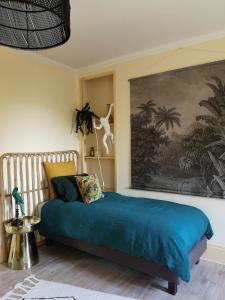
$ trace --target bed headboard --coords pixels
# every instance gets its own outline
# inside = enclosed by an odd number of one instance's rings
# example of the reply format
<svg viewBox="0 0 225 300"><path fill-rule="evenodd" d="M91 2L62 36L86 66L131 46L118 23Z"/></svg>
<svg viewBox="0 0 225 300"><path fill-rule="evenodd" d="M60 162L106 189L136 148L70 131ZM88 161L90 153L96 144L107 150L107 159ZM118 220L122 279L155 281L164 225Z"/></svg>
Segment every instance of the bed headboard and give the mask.
<svg viewBox="0 0 225 300"><path fill-rule="evenodd" d="M49 161L50 162L63 162L74 161L77 167L78 173L80 170L80 158L78 152L74 150L75 151L38 152L40 153L11 153L3 154L0 158L0 232L0 263L6 260L6 255L5 236L3 222L14 217L14 200L13 202L11 192L14 187L18 187L24 201L25 213L27 215L32 215L38 203L42 202L49 199L49 188L48 183L43 166L43 162Z"/></svg>

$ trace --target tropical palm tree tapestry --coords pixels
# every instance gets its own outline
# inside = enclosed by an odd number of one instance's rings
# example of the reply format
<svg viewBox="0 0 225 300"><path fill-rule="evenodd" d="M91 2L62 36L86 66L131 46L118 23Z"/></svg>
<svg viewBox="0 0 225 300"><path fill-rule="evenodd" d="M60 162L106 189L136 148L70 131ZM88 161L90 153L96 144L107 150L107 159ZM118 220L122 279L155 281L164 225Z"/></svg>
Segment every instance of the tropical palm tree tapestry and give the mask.
<svg viewBox="0 0 225 300"><path fill-rule="evenodd" d="M201 196L225 198L225 61L216 62L148 76L131 80L131 187L137 189L152 190L195 195Z"/></svg>

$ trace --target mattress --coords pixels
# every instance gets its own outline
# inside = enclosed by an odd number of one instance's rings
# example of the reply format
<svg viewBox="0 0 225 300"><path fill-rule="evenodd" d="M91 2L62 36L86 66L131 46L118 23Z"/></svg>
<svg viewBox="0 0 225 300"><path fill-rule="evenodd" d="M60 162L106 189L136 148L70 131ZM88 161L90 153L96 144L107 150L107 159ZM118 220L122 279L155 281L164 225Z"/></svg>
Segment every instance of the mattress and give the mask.
<svg viewBox="0 0 225 300"><path fill-rule="evenodd" d="M41 211L41 222L39 226L40 233L45 236L52 235L63 236L96 245L123 252L131 256L141 257L167 267L178 276L185 281L189 281L190 277L189 252L200 240L204 234L209 239L212 237L213 233L210 223L206 215L200 210L194 207L179 204L171 202L151 199L130 197L121 195L116 193L105 193L105 197L90 204L85 204L79 201L71 202L64 202L59 199L49 201L42 206Z"/></svg>

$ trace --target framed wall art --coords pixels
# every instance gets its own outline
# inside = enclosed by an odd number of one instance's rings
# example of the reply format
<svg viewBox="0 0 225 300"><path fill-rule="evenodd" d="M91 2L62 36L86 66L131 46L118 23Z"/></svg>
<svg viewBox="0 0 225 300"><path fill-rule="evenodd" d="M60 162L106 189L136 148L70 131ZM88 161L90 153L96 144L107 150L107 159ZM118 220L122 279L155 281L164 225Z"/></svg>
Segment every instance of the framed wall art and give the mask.
<svg viewBox="0 0 225 300"><path fill-rule="evenodd" d="M131 106L131 188L167 192L186 194L201 196L225 198L225 61L215 62L147 76L130 80Z"/></svg>

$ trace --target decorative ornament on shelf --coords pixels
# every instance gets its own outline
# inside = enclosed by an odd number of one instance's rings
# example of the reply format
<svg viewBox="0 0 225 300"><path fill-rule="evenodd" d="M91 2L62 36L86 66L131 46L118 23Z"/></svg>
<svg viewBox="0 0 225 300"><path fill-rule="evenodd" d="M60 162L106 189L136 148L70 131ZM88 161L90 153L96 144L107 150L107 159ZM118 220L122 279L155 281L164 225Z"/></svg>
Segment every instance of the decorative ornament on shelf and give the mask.
<svg viewBox="0 0 225 300"><path fill-rule="evenodd" d="M90 150L89 156L91 157L95 157L95 151L94 147L91 147Z"/></svg>
<svg viewBox="0 0 225 300"><path fill-rule="evenodd" d="M104 148L105 146L106 154L109 155L109 148L107 144L108 137L110 139L113 144L114 142L114 136L112 132L111 131L109 121L112 111L112 106L113 108L114 104L110 104L107 116L105 117L101 117L100 120L100 124L98 127L95 123L95 121L93 121L94 128L98 130L104 129L103 142Z"/></svg>
<svg viewBox="0 0 225 300"><path fill-rule="evenodd" d="M0 0L0 45L26 50L38 50L52 48L63 44L69 40L70 34L70 0L53 0L49 1L43 0Z"/></svg>
<svg viewBox="0 0 225 300"><path fill-rule="evenodd" d="M99 118L95 113L91 111L90 104L88 103L86 103L84 107L80 110L76 109L75 114L76 112L76 133L78 133L80 131L83 135L87 135L91 133L94 133L93 128L93 118L95 118L99 119Z"/></svg>
<svg viewBox="0 0 225 300"><path fill-rule="evenodd" d="M25 215L24 210L24 202L22 198L18 192L18 188L16 186L13 190L12 195L15 200L15 205L16 209L15 214L15 218L12 220L11 225L14 226L18 227L23 225L23 221L20 217L19 219L19 207L22 215L23 216Z"/></svg>

